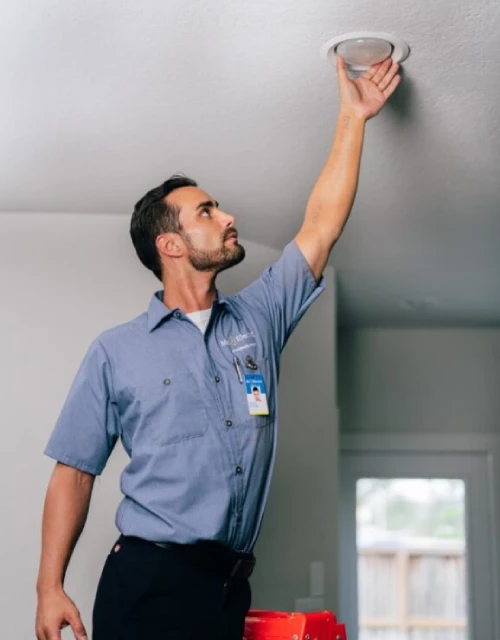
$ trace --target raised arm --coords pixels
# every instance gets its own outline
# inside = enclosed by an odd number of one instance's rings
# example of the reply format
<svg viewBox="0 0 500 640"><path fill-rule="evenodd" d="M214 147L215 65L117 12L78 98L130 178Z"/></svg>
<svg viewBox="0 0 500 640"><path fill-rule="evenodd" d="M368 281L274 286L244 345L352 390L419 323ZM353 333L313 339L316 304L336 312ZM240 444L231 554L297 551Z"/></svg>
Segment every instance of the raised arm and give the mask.
<svg viewBox="0 0 500 640"><path fill-rule="evenodd" d="M398 65L389 58L383 62L370 68L366 73L354 80L349 79L344 61L338 56L337 61L337 69L340 99L340 108L332 147L324 167L309 197L303 224L295 239L301 251L308 262L315 277L319 279L325 267L334 244L340 236L349 216L357 190L362 149L366 122L380 111L399 83Z"/></svg>

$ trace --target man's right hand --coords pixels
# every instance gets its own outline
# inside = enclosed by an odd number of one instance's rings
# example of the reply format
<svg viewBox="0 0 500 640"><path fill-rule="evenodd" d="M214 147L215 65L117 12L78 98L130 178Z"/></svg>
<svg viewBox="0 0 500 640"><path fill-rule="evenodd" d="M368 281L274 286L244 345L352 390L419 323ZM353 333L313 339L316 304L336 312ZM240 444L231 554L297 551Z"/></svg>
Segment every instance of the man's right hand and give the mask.
<svg viewBox="0 0 500 640"><path fill-rule="evenodd" d="M87 640L87 635L78 610L73 601L62 590L39 594L36 618L36 636L38 640L61 640L61 630L70 625L76 640Z"/></svg>

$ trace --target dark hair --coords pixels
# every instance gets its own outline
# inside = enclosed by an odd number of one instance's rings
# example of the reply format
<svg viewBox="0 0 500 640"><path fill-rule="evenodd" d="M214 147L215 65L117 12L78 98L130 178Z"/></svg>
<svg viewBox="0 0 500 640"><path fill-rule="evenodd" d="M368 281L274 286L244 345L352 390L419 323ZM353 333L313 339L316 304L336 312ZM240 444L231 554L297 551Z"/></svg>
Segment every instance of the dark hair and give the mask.
<svg viewBox="0 0 500 640"><path fill-rule="evenodd" d="M157 278L162 280L162 274L161 261L156 248L156 237L162 233L179 233L182 228L179 219L180 209L166 202L166 198L172 191L184 187L198 187L197 182L185 176L177 174L172 176L161 185L154 188L147 192L135 205L130 224L130 235L137 254L143 265L154 273Z"/></svg>

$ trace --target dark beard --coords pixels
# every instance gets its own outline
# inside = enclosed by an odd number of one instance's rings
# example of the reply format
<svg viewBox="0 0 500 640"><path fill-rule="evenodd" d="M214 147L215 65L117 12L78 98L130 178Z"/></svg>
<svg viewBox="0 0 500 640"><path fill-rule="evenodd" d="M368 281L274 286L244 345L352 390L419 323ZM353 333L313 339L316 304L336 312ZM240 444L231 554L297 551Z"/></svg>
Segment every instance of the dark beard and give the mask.
<svg viewBox="0 0 500 640"><path fill-rule="evenodd" d="M189 249L189 260L194 269L201 272L210 272L219 273L222 271L238 264L245 258L245 250L243 246L236 244L230 248L223 245L220 249L206 251L194 248L190 240L189 236L185 235L183 239L186 243Z"/></svg>

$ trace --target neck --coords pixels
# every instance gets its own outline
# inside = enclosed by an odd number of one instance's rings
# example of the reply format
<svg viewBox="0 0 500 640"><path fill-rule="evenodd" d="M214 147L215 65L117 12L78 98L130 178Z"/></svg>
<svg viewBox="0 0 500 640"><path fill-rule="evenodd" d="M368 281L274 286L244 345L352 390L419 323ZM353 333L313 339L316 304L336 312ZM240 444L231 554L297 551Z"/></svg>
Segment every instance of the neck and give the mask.
<svg viewBox="0 0 500 640"><path fill-rule="evenodd" d="M185 313L189 313L209 309L217 296L214 273L203 273L197 272L194 274L185 274L181 278L177 273L174 278L170 278L165 274L163 278L164 293L163 302L170 309L179 308Z"/></svg>

